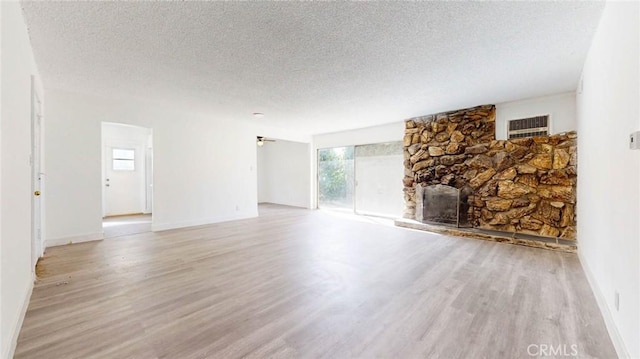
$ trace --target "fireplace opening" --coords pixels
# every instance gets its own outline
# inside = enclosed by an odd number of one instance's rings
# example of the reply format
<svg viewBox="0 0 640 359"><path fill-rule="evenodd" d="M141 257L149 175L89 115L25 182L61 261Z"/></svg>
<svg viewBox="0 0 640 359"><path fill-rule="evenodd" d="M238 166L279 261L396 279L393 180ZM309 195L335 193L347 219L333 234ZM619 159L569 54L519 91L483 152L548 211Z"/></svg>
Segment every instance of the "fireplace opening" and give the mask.
<svg viewBox="0 0 640 359"><path fill-rule="evenodd" d="M469 206L467 202L470 191L465 188L461 189L441 184L437 184L421 188L421 194L417 194L422 201L420 210L416 212L418 220L424 223L440 224L458 227L471 227L471 223L468 216Z"/></svg>

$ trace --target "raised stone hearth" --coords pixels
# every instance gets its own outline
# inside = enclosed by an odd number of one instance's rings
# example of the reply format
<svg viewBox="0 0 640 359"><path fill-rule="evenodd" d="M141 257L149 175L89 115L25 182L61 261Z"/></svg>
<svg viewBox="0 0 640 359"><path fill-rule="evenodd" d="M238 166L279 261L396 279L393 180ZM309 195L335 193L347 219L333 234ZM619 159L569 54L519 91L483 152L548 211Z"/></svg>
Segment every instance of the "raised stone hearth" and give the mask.
<svg viewBox="0 0 640 359"><path fill-rule="evenodd" d="M575 211L577 175L577 136L574 131L555 135L507 140L495 140L495 108L492 104L473 108L408 119L405 123L404 152L405 176L403 180L406 206L404 218L425 222L422 203L424 188L436 185L450 186L466 194L468 198L465 213L459 213L474 228L574 241L576 237L576 216Z"/></svg>
<svg viewBox="0 0 640 359"><path fill-rule="evenodd" d="M511 234L504 232L492 231L470 228L455 228L447 226L424 223L409 219L396 219L395 225L401 227L426 231L446 235L460 237L479 239L496 242L513 244L550 250L573 253L577 252L576 240L550 239L515 233Z"/></svg>

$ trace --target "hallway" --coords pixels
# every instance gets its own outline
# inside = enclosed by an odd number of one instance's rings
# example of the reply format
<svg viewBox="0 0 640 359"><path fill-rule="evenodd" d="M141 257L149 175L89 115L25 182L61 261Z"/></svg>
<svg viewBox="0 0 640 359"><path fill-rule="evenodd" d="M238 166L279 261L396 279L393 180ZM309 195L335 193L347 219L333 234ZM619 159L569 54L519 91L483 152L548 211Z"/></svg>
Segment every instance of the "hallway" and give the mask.
<svg viewBox="0 0 640 359"><path fill-rule="evenodd" d="M105 217L103 221L104 240L105 239L129 235L150 232L151 230L152 214L137 214L135 215L119 216Z"/></svg>

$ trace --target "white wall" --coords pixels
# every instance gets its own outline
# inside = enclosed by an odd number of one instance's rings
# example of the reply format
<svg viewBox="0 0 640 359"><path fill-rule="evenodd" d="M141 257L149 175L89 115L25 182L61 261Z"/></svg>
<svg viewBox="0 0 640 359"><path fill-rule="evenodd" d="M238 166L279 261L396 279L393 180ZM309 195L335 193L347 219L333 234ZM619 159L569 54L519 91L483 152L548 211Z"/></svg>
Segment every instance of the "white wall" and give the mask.
<svg viewBox="0 0 640 359"><path fill-rule="evenodd" d="M267 184L266 171L264 168L266 164L265 161L265 151L261 150L261 148L257 148L257 164L256 168L257 176L257 193L258 203L264 203L268 202L267 199Z"/></svg>
<svg viewBox="0 0 640 359"><path fill-rule="evenodd" d="M4 44L3 33L4 33L2 25L5 21L3 17L2 4L0 4L0 261L2 258L2 218L1 205L3 197L2 192L2 138L1 133L3 115L3 107L2 105L4 101L3 92L4 83L3 72L3 48ZM10 331L5 329L3 303L2 276L2 265L0 262L0 358L4 358L9 356L9 353L5 354L5 341L10 341L4 338L9 335Z"/></svg>
<svg viewBox="0 0 640 359"><path fill-rule="evenodd" d="M501 140L507 139L508 120L518 119L542 115L550 115L550 130L551 134L556 134L577 129L576 118L576 96L575 92L566 93L496 104L496 139Z"/></svg>
<svg viewBox="0 0 640 359"><path fill-rule="evenodd" d="M400 121L384 125L332 133L322 134L313 136L313 142L314 150L325 148L359 145L399 141L402 141L404 136L404 121Z"/></svg>
<svg viewBox="0 0 640 359"><path fill-rule="evenodd" d="M309 144L282 140L278 140L274 142L267 142L261 147L256 146L258 153L258 201L299 207L310 208L311 203L310 192L310 179Z"/></svg>
<svg viewBox="0 0 640 359"><path fill-rule="evenodd" d="M32 185L30 161L31 147L31 76L37 74L26 26L24 22L19 2L0 2L1 14L0 22L1 78L0 162L1 166L0 185L0 216L1 220L0 237L1 258L0 265L0 291L1 295L0 304L0 354L4 358L11 358L16 342L18 333L31 292L34 278L31 262L31 195Z"/></svg>
<svg viewBox="0 0 640 359"><path fill-rule="evenodd" d="M579 172L578 195L578 248L580 257L600 306L608 328L620 356L640 357L640 231L638 225L640 218L640 151L630 151L628 144L629 133L640 130L639 91L639 3L607 2L596 34L583 69L582 92L578 86L577 101ZM616 291L620 293L620 310L616 310L613 297Z"/></svg>
<svg viewBox="0 0 640 359"><path fill-rule="evenodd" d="M0 205L2 202L2 161L2 146L1 131L3 115L3 108L2 104L4 100L2 95L3 81L3 65L3 53L2 46L4 42L2 34L4 33L2 23L6 20L3 20L3 13L2 11L3 7L0 3ZM8 330L4 329L5 325L4 323L3 306L2 276L2 266L0 262L0 358L4 358L9 355L5 355L5 335ZM1 206L0 209L0 261L2 258L2 223Z"/></svg>
<svg viewBox="0 0 640 359"><path fill-rule="evenodd" d="M271 126L269 123L269 117L265 116L264 118L251 120L250 125L251 127L258 136L269 138L273 138L304 143L310 143L312 138L310 134L301 131L293 127L288 127L284 128Z"/></svg>
<svg viewBox="0 0 640 359"><path fill-rule="evenodd" d="M244 123L211 118L205 115L141 102L112 100L69 92L48 90L46 94L48 103L45 113L49 124L45 137L48 167L47 229L46 236L48 245L101 238L101 220L102 216L101 193L102 188L100 134L101 122L117 122L151 128L154 136L154 203L153 230L159 230L204 224L257 216L257 206L255 133Z"/></svg>
<svg viewBox="0 0 640 359"><path fill-rule="evenodd" d="M400 121L384 125L333 133L321 134L313 136L312 140L311 163L311 179L312 183L311 190L311 198L312 204L311 208L317 208L317 150L324 148L350 146L389 142L402 141L404 136L404 121Z"/></svg>

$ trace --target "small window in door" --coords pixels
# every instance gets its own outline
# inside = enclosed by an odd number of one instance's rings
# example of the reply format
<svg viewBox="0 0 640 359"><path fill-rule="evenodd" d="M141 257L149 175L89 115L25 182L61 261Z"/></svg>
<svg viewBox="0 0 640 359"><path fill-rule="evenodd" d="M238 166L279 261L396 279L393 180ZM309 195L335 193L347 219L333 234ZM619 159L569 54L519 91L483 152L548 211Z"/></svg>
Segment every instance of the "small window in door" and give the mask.
<svg viewBox="0 0 640 359"><path fill-rule="evenodd" d="M112 160L113 158L112 166L114 171L135 171L135 150L131 149L124 149L112 148Z"/></svg>

